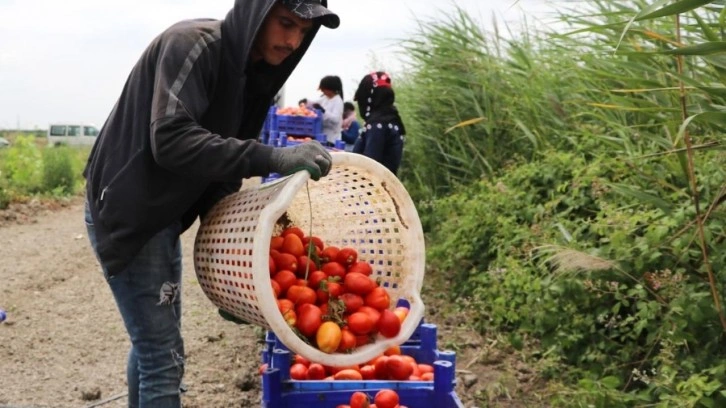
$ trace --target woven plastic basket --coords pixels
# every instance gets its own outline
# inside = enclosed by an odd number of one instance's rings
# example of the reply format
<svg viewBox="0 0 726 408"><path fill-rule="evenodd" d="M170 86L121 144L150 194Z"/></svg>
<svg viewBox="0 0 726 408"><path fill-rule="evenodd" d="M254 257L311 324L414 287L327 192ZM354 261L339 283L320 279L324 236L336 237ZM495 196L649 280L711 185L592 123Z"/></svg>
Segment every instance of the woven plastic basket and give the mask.
<svg viewBox="0 0 726 408"><path fill-rule="evenodd" d="M425 248L422 227L412 200L396 176L374 160L352 153L334 152L331 173L317 182L310 180L308 172L304 171L229 196L215 205L198 230L194 252L196 274L203 291L216 306L243 320L270 329L290 350L318 363L333 366L344 366L363 363L382 353L389 347L402 344L413 334L424 313L424 306L420 296L424 276ZM394 304L402 298L410 304L410 310L398 336L388 339L379 335L373 343L357 348L351 353L327 354L306 343L288 326L278 308L271 284L269 270L269 251L271 236L289 225L295 225L320 237L329 245L355 248L358 252L358 259L371 264L374 278L388 291Z"/></svg>

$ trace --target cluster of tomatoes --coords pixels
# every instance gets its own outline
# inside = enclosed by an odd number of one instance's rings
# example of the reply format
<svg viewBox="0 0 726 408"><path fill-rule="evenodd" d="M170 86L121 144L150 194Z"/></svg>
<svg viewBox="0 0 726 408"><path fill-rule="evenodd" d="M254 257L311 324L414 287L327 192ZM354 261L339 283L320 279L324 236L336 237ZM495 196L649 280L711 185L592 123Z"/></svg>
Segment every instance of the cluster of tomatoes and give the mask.
<svg viewBox="0 0 726 408"><path fill-rule="evenodd" d="M294 355L290 370L290 378L294 380L303 381L307 380L342 381L346 380L351 381L377 380L388 381L433 381L434 375L433 365L420 363L410 356L401 353L400 347L396 346L390 348L383 354L363 364L340 367L332 367L313 362L299 355ZM264 363L259 369L262 374L268 367Z"/></svg>
<svg viewBox="0 0 726 408"><path fill-rule="evenodd" d="M285 229L278 235L271 237L269 264L272 288L277 299L278 307L285 320L302 339L325 353L344 353L374 341L377 334L387 338L395 337L400 331L402 323L408 313L408 308L402 307L392 308L391 299L387 291L371 278L373 272L370 263L359 261L356 249L326 246L319 237L305 235L301 228L292 226Z"/></svg>
<svg viewBox="0 0 726 408"><path fill-rule="evenodd" d="M382 389L376 393L373 399L373 403L371 405L371 399L369 395L361 391L357 391L352 394L350 399L349 404L338 405L337 408L408 408L405 406L399 404L400 398L396 391L389 389Z"/></svg>
<svg viewBox="0 0 726 408"><path fill-rule="evenodd" d="M313 110L309 109L303 105L298 107L286 107L277 109L276 113L279 115L297 116L316 117L317 113Z"/></svg>

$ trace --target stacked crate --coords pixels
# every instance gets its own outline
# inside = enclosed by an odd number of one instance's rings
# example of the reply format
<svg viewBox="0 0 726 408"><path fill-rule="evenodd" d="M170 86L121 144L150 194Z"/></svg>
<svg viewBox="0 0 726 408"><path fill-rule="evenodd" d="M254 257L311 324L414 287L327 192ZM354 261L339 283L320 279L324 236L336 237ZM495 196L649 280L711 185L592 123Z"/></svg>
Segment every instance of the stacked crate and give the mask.
<svg viewBox="0 0 726 408"><path fill-rule="evenodd" d="M262 404L263 408L300 408L307 407L334 408L342 404L347 404L353 392L362 391L372 396L382 389L393 389L400 395L401 404L411 408L464 408L454 390L456 384L455 369L455 351L438 351L437 346L437 329L435 325L422 322L410 340L400 346L402 354L410 355L420 363L430 364L434 366L434 381L404 381L374 380L352 381L316 381L312 380L300 381L291 379L289 373L292 358L292 354L275 336L271 331L267 333L265 348L262 353L262 363L268 365L262 376L262 385L263 391Z"/></svg>
<svg viewBox="0 0 726 408"><path fill-rule="evenodd" d="M266 144L278 147L293 145L301 143L306 137L320 142L325 144L326 138L322 130L322 111L316 110L317 116L313 117L277 114L277 107L273 106L269 110L263 129L262 141ZM298 140L288 140L289 135Z"/></svg>

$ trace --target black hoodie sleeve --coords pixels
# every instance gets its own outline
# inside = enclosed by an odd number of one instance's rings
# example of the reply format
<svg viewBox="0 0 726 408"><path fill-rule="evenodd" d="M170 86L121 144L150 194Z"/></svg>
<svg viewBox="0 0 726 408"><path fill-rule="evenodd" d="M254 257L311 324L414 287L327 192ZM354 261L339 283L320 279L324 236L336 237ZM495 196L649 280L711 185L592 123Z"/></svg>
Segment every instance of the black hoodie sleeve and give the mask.
<svg viewBox="0 0 726 408"><path fill-rule="evenodd" d="M221 135L213 133L201 126L199 122L210 105L210 96L216 86L225 84L216 84L218 61L214 62L210 48L219 46L221 39L213 32L166 31L160 42L154 85L151 125L151 146L154 159L160 166L175 173L187 176L200 177L214 181L233 182L244 178L269 174L269 164L272 148L253 140L240 140L231 135Z"/></svg>

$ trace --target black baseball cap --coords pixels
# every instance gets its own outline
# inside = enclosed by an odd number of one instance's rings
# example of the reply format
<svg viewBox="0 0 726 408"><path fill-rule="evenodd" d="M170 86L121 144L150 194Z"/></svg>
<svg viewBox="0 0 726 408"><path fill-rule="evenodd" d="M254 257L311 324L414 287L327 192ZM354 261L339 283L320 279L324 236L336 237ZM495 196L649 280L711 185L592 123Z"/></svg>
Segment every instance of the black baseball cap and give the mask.
<svg viewBox="0 0 726 408"><path fill-rule="evenodd" d="M340 23L340 20L338 16L323 5L321 0L281 0L281 3L297 16L304 19L320 19L321 24L329 28L334 29L338 27Z"/></svg>

